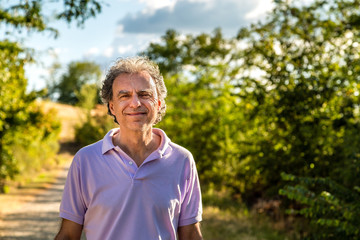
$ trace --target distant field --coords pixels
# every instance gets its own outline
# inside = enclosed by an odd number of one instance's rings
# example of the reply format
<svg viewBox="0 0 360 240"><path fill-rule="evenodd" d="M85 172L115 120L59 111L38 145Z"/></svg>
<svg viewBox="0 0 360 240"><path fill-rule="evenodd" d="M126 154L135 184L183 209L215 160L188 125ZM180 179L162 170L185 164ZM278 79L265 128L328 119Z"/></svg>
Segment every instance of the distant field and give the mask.
<svg viewBox="0 0 360 240"><path fill-rule="evenodd" d="M73 141L75 136L75 127L83 123L86 119L86 112L82 109L78 107L65 104L57 103L49 101L40 101L39 104L43 105L43 109L46 113L50 111L50 109L56 109L57 115L61 122L61 126L60 141L63 142ZM107 111L106 106L102 105L97 105L95 109L91 111L91 115L106 115Z"/></svg>

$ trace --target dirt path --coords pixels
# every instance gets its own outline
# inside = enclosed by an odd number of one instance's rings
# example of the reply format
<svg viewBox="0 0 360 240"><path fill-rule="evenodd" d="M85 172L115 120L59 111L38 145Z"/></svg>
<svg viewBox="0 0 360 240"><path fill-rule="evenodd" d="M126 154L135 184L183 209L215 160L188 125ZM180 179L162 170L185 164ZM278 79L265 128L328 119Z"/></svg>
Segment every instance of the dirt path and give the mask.
<svg viewBox="0 0 360 240"><path fill-rule="evenodd" d="M58 215L60 202L68 168L67 166L58 172L58 177L55 183L51 183L49 187L44 189L39 189L28 187L6 196L7 199L3 199L2 204L9 204L9 207L1 206L2 210L0 217L0 239L7 240L18 240L22 239L31 240L41 240L54 239L55 236L59 228L60 221ZM35 192L35 196L31 194Z"/></svg>

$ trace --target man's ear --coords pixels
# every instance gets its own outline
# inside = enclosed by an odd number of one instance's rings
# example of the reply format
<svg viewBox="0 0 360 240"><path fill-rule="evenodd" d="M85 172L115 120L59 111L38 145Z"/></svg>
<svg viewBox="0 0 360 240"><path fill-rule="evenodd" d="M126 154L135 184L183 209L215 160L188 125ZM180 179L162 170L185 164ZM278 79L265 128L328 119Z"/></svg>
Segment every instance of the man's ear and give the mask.
<svg viewBox="0 0 360 240"><path fill-rule="evenodd" d="M114 112L114 105L112 100L110 100L108 104L109 104L109 109L111 113L111 114L115 115Z"/></svg>
<svg viewBox="0 0 360 240"><path fill-rule="evenodd" d="M158 99L158 112L161 108L162 103L160 99Z"/></svg>

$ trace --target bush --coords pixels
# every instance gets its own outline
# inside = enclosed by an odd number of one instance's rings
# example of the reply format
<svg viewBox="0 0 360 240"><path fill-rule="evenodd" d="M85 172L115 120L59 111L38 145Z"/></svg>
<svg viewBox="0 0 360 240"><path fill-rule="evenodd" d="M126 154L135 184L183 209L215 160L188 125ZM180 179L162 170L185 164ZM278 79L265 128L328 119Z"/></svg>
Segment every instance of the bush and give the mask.
<svg viewBox="0 0 360 240"><path fill-rule="evenodd" d="M23 65L30 60L27 52L19 46L19 44L7 41L0 41L0 192L4 191L5 181L9 179L13 179L17 176L26 172L32 172L41 167L58 151L57 140L60 128L60 124L55 118L53 113L45 114L41 110L36 104L35 99L44 93L36 92L26 93L27 80L24 73Z"/></svg>
<svg viewBox="0 0 360 240"><path fill-rule="evenodd" d="M30 117L25 125L19 127L12 137L16 139L11 147L11 151L16 163L17 175L21 175L22 180L23 178L34 176L32 175L42 169L51 168L57 164L55 156L59 149L59 145L58 140L61 126L59 121L56 118L56 113L54 109L45 114L39 107L34 107L29 114Z"/></svg>
<svg viewBox="0 0 360 240"><path fill-rule="evenodd" d="M295 186L289 185L279 191L280 194L303 205L300 209L296 210L292 209L288 210L288 214L298 214L310 219L310 231L305 238L310 239L339 240L360 239L360 218L360 189L357 185L353 189L349 189L337 183L329 178L321 178L299 177L293 175L282 173L283 180L289 181L297 184Z"/></svg>
<svg viewBox="0 0 360 240"><path fill-rule="evenodd" d="M81 125L76 127L75 132L75 141L81 145L81 146L85 146L93 143L97 141L101 140L108 131L116 126L111 117L107 115L101 114L93 116L89 115L88 115L87 119L84 124Z"/></svg>

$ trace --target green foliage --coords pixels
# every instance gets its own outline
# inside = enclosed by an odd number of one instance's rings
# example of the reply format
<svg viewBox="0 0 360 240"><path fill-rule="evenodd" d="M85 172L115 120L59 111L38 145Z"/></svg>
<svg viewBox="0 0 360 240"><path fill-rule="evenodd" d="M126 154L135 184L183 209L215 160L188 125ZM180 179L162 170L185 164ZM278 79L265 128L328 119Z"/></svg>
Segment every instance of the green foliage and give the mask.
<svg viewBox="0 0 360 240"><path fill-rule="evenodd" d="M161 43L152 43L144 53L158 63L165 77L165 81L168 88L167 111L165 118L157 125L164 130L173 141L189 149L193 154L197 162L197 167L204 187L215 188L230 188L236 196L238 191L239 181L235 178L233 169L238 167L238 152L235 141L241 137L241 133L237 130L241 124L242 112L233 112L237 105L238 97L233 94L233 87L231 83L233 76L228 67L230 59L225 58L232 48L232 41L224 39L219 28L212 35L204 34L197 36L189 35L182 39L174 30L169 30L163 38L165 42ZM172 59L176 55L176 60Z"/></svg>
<svg viewBox="0 0 360 240"><path fill-rule="evenodd" d="M41 170L56 166L55 154L59 151L59 146L58 139L60 131L60 123L57 117L56 111L52 109L45 113L41 110L41 105L39 106L31 106L28 113L29 118L27 120L22 126L19 126L18 131L14 132L12 137L16 139L13 146L11 146L11 151L13 156L16 161L18 173L20 175L24 178L33 176L37 172Z"/></svg>
<svg viewBox="0 0 360 240"><path fill-rule="evenodd" d="M359 7L359 1L314 1L310 4L302 7L300 1L278 1L273 13L264 24L253 25L250 29L240 31L237 37L246 47L237 53L237 57L244 61L238 65L240 78L235 82L244 106L249 105L244 116L249 125L244 131L246 138L245 145L239 144L241 155L240 160L249 171L239 171L238 177L245 180L242 197L250 203L259 196L271 198L276 197L279 189L283 189L280 193L305 206L292 210L310 219L311 229L308 239L359 239L358 219L348 216L349 212L359 213L358 194L354 189L360 184L359 137L357 133L360 127L359 116L359 43L359 25L353 19L357 18ZM281 178L280 171L289 173L299 183L295 186L287 186L287 177Z"/></svg>
<svg viewBox="0 0 360 240"><path fill-rule="evenodd" d="M36 105L35 99L44 95L43 92L26 93L27 81L24 72L24 65L33 61L32 57L33 51L24 47L17 42L17 37L14 31L6 31L4 38L0 39L0 192L6 191L5 180L13 178L18 174L30 173L44 166L48 161L58 150L57 139L59 131L60 125L51 112L47 115L42 112ZM0 25L9 27L10 30L33 32L51 31L57 34L57 31L49 26L47 21L49 17L44 15L43 9L45 1L39 0L33 0L31 1L13 1L9 3L2 2L0 6ZM98 1L92 0L83 1L75 0L64 0L64 9L57 8L54 13L57 19L64 19L68 22L75 21L81 25L88 18L94 16L101 11L101 7Z"/></svg>
<svg viewBox="0 0 360 240"><path fill-rule="evenodd" d="M19 58L20 53L21 54L25 52L20 48L18 44L7 41L0 41L0 187L3 187L5 177L13 177L18 171L16 161L13 156L11 149L11 147L16 140L14 133L18 131L18 128L26 122L28 115L27 109L28 111L29 102L33 101L32 93L31 95L25 94L26 86L26 80L24 77L23 65L29 59L25 58Z"/></svg>
<svg viewBox="0 0 360 240"><path fill-rule="evenodd" d="M352 189L345 188L345 187L328 178L297 177L293 175L282 173L283 180L292 182L297 184L294 186L287 186L279 191L280 194L285 196L292 200L295 200L304 206L298 210L290 209L288 214L299 214L310 219L311 226L310 231L305 238L310 239L347 239L360 239L360 228L359 230L360 221L359 217L360 211L360 192L357 186Z"/></svg>
<svg viewBox="0 0 360 240"><path fill-rule="evenodd" d="M78 100L78 105L83 108L88 110L89 111L94 108L99 99L99 87L95 84L85 84L81 86L80 91L76 92L75 93Z"/></svg>
<svg viewBox="0 0 360 240"><path fill-rule="evenodd" d="M70 62L66 72L60 76L60 79L58 79L53 82L48 83L49 95L56 100L60 102L69 104L73 105L78 104L82 105L85 104L87 109L95 105L99 100L99 92L94 93L94 89L98 89L97 84L99 83L101 75L101 70L99 65L93 62L81 61ZM86 91L89 90L91 100L86 99ZM55 68L59 68L56 65Z"/></svg>
<svg viewBox="0 0 360 240"><path fill-rule="evenodd" d="M54 18L58 20L64 20L69 23L75 21L80 27L88 19L95 16L101 12L101 5L99 1L93 0L57 0L49 2L49 1L38 0L26 1L16 0L11 2L11 4L3 3L0 6L0 23L7 25L20 31L24 29L27 31L36 31L40 32L45 31L50 31L56 34L58 34L57 30L47 25L50 18ZM51 9L51 5L53 9L51 16L46 15L43 10L47 8ZM50 3L54 4L62 1L63 5L61 8L58 3L57 6L52 5ZM6 34L11 35L8 31Z"/></svg>
<svg viewBox="0 0 360 240"><path fill-rule="evenodd" d="M243 51L239 51L237 56L244 61L238 66L240 77L236 82L244 106L250 105L245 116L250 126L245 132L247 145L256 146L251 154L242 154L241 161L248 161L247 167L254 170L248 173L240 174L240 178L253 175L258 171L262 177L255 181L248 181L244 189L245 197L251 201L252 194L273 197L284 184L278 173L282 171L301 176L329 177L350 188L359 182L359 151L357 145L359 138L353 134L359 127L359 87L358 83L359 69L358 64L359 29L357 25L346 24L352 18L354 9L359 9L358 1L333 1L329 2L315 1L308 6L296 7L296 0L290 4L286 2L279 2L275 10L266 23L252 26L250 30L239 32L238 39L248 46Z"/></svg>
<svg viewBox="0 0 360 240"><path fill-rule="evenodd" d="M94 116L88 115L87 120L81 125L75 128L75 138L76 142L80 144L80 146L85 146L101 140L109 130L116 127L111 116L105 115L105 116L101 114L102 115L96 115Z"/></svg>
<svg viewBox="0 0 360 240"><path fill-rule="evenodd" d="M33 92L28 94L26 92L26 85L27 81L24 76L23 66L30 58L20 58L24 52L17 44L6 41L0 43L0 59L0 95L1 93L0 102L0 184L2 189L4 186L4 181L8 178L13 178L18 174L22 174L26 171L37 168L56 153L58 149L56 141L60 126L58 122L52 114L46 115L36 107L35 99L40 93Z"/></svg>
<svg viewBox="0 0 360 240"><path fill-rule="evenodd" d="M227 55L231 52L232 47L234 47L232 40L228 40L224 38L221 32L221 29L215 29L213 35L203 34L196 36L189 35L181 37L175 30L168 30L162 38L163 43L150 43L149 47L144 52L140 53L147 56L158 63L159 67L164 75L175 75L185 70L191 70L191 65L202 68L196 70L192 69L194 73L200 73L208 68L214 67L218 67L222 64L224 68L222 70L226 72L225 63L229 63L229 59L225 59ZM224 78L227 75L223 74Z"/></svg>

